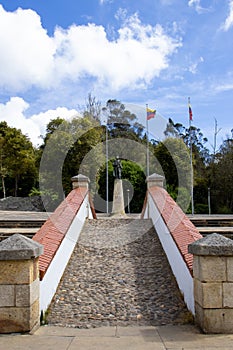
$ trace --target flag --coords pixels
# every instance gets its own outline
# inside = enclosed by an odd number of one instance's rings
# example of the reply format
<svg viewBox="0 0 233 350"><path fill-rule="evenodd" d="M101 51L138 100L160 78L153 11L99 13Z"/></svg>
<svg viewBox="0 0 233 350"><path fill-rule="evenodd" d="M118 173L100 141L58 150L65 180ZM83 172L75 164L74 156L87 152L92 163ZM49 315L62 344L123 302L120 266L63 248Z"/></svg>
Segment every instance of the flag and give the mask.
<svg viewBox="0 0 233 350"><path fill-rule="evenodd" d="M188 105L189 111L189 120L192 121L193 119L192 109L189 101Z"/></svg>
<svg viewBox="0 0 233 350"><path fill-rule="evenodd" d="M149 108L146 109L147 113L147 120L149 120L155 117L156 112L157 111Z"/></svg>

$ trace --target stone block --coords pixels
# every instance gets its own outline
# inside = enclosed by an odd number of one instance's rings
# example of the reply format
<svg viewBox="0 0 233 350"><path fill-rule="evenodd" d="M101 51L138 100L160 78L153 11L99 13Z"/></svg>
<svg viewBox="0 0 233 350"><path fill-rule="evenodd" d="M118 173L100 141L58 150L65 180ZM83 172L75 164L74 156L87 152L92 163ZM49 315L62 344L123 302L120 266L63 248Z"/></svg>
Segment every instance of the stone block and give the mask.
<svg viewBox="0 0 233 350"><path fill-rule="evenodd" d="M233 257L227 257L226 262L227 260L227 281L233 282Z"/></svg>
<svg viewBox="0 0 233 350"><path fill-rule="evenodd" d="M39 325L39 301L36 301L31 307L17 308L18 307L6 308L1 308L0 317L0 333L28 332Z"/></svg>
<svg viewBox="0 0 233 350"><path fill-rule="evenodd" d="M38 279L37 265L37 261L30 260L14 261L10 261L5 260L7 261L0 261L0 272L1 270L0 279L0 285L3 284L31 284L37 277Z"/></svg>
<svg viewBox="0 0 233 350"><path fill-rule="evenodd" d="M200 304L195 301L195 322L202 330L203 328L204 318L204 314L203 309L200 305Z"/></svg>
<svg viewBox="0 0 233 350"><path fill-rule="evenodd" d="M16 306L19 307L27 307L33 304L39 297L39 287L40 289L39 283L39 279L38 279L34 281L29 285L16 285Z"/></svg>
<svg viewBox="0 0 233 350"><path fill-rule="evenodd" d="M223 283L223 306L229 308L233 308L233 283Z"/></svg>
<svg viewBox="0 0 233 350"><path fill-rule="evenodd" d="M203 331L206 333L219 333L224 334L232 333L233 327L233 309L204 309L204 327Z"/></svg>
<svg viewBox="0 0 233 350"><path fill-rule="evenodd" d="M195 255L193 257L193 274L194 278L200 279L199 278L200 273L199 268L200 265L199 260L199 256Z"/></svg>
<svg viewBox="0 0 233 350"><path fill-rule="evenodd" d="M198 279L194 278L194 294L195 302L199 304L201 306L202 306L203 300L203 293L202 284Z"/></svg>
<svg viewBox="0 0 233 350"><path fill-rule="evenodd" d="M31 306L30 309L30 320L29 324L30 326L30 330L34 329L38 327L39 327L40 323L40 303L38 298Z"/></svg>
<svg viewBox="0 0 233 350"><path fill-rule="evenodd" d="M13 285L0 285L0 307L14 307L15 305L15 286ZM0 312L1 314L1 309Z"/></svg>
<svg viewBox="0 0 233 350"><path fill-rule="evenodd" d="M194 292L195 300L198 304L204 308L222 308L223 306L222 297L223 299L222 283L203 283L196 279L194 279Z"/></svg>
<svg viewBox="0 0 233 350"><path fill-rule="evenodd" d="M204 333L215 334L213 333L220 334L228 334L232 333L233 327L233 309L204 309L197 304L195 304L195 314L196 324L202 329Z"/></svg>
<svg viewBox="0 0 233 350"><path fill-rule="evenodd" d="M226 264L226 257L208 256L199 256L198 263L198 267L195 267L196 271L194 272L197 273L198 271L198 275L195 275L196 278L203 282L219 282L226 281L226 269L227 271Z"/></svg>

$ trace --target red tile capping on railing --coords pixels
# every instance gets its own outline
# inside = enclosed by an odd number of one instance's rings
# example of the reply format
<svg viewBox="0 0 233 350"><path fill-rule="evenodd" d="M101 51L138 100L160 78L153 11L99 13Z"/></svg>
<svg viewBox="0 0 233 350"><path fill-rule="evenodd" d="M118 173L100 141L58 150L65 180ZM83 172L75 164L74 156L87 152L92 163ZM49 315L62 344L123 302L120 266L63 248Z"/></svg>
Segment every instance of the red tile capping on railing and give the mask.
<svg viewBox="0 0 233 350"><path fill-rule="evenodd" d="M32 238L35 242L36 241L44 246L44 253L40 256L39 260L39 264L40 278L42 280L60 245L66 234L82 203L88 192L87 188L77 188L72 190L69 194L57 208L47 221L43 225Z"/></svg>
<svg viewBox="0 0 233 350"><path fill-rule="evenodd" d="M148 190L166 225L170 232L172 237L192 275L193 265L193 255L188 252L188 245L197 240L203 238L197 229L182 210L166 191L166 190L161 187L154 186L156 187L150 187Z"/></svg>

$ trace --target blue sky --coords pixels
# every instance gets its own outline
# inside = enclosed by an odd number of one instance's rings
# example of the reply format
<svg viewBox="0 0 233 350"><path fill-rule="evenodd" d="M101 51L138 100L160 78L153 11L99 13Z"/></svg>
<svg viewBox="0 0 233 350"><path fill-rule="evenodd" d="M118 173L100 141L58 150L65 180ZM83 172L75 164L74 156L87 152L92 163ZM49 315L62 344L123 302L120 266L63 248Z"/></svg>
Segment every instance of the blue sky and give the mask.
<svg viewBox="0 0 233 350"><path fill-rule="evenodd" d="M89 92L104 104L110 98L118 99L138 112L139 121L144 122L145 105L156 109L165 122L170 118L187 126L188 122L188 112L187 101L190 96L193 113L193 124L201 129L209 141L209 148L213 143L214 119L218 120L218 127L222 129L218 134L218 145L232 130L233 89L233 0L142 0L138 1L122 0L59 0L55 1L35 0L16 1L0 0L0 120L6 120L10 126L21 128L23 132L28 134L35 145L41 142L38 137L45 132L45 127L49 120L58 116L68 118L77 114L85 103ZM150 121L151 136L162 135L162 124L155 119Z"/></svg>

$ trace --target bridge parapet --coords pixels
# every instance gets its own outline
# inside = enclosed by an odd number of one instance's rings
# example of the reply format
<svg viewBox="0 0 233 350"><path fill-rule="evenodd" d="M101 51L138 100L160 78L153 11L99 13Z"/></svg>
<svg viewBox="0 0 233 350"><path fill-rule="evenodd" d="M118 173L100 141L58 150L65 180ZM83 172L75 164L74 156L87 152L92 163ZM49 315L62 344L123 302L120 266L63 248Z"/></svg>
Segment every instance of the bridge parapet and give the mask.
<svg viewBox="0 0 233 350"><path fill-rule="evenodd" d="M195 312L193 290L193 279L192 275L193 263L193 255L188 252L188 245L203 237L202 236L186 215L162 186L162 179L160 176L160 186L154 186L149 177L147 182L148 184L147 198L143 208L142 217L145 218L151 218L169 262L172 270L175 276L180 289L184 296L184 299L189 310L194 314Z"/></svg>
<svg viewBox="0 0 233 350"><path fill-rule="evenodd" d="M72 178L73 185L73 189L44 224L33 237L34 241L38 242L44 246L44 254L40 256L39 263L40 277L41 281L40 286L41 295L40 300L40 308L42 312L46 311L56 291L58 285L69 260L77 242L86 218L93 218L93 210L89 195L88 187L89 179L81 174Z"/></svg>

